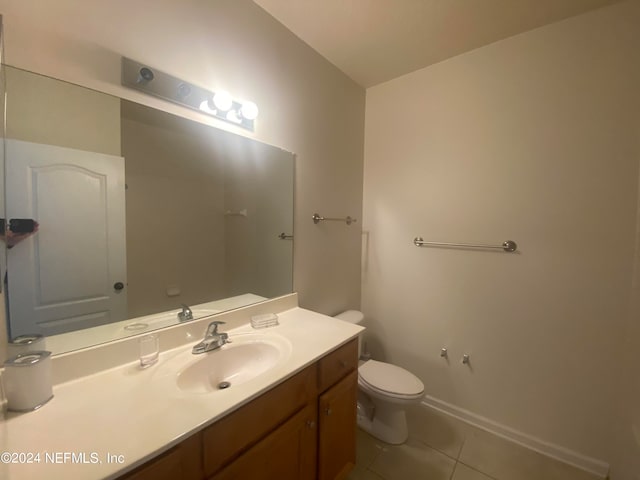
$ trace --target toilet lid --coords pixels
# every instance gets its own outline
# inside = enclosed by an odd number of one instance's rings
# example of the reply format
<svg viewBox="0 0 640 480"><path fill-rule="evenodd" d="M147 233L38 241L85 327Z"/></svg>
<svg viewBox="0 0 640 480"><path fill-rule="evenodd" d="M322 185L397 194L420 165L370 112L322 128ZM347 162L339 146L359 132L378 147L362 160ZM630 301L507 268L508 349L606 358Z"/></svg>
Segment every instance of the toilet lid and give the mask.
<svg viewBox="0 0 640 480"><path fill-rule="evenodd" d="M421 380L411 373L404 369L395 365L390 364L373 360L369 360L359 367L358 372L361 380L362 380L376 389L394 394L405 395L416 395L421 394L424 390L424 386Z"/></svg>

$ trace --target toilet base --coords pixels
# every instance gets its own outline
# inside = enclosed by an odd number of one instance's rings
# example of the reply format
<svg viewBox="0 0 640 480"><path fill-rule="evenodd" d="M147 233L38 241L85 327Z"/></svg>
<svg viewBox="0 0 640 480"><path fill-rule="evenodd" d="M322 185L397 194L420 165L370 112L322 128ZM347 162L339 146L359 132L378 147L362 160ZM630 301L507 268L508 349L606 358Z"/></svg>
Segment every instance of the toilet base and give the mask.
<svg viewBox="0 0 640 480"><path fill-rule="evenodd" d="M381 405L377 404L372 418L364 414L367 408L358 408L357 423L361 429L378 439L388 444L398 445L406 442L408 438L408 428L404 409L396 406Z"/></svg>

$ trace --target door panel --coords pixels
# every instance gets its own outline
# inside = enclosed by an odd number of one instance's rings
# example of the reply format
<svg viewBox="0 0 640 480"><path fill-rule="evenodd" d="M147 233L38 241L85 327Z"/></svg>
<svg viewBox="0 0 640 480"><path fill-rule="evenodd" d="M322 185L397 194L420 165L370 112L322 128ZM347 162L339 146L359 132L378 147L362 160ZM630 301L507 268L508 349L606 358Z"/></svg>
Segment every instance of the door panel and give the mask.
<svg viewBox="0 0 640 480"><path fill-rule="evenodd" d="M126 288L119 290L113 287L118 282L126 283L124 158L15 140L7 140L6 188L7 192L7 218L32 218L39 223L38 232L8 250L8 291L11 337L32 332L52 335L126 319Z"/></svg>

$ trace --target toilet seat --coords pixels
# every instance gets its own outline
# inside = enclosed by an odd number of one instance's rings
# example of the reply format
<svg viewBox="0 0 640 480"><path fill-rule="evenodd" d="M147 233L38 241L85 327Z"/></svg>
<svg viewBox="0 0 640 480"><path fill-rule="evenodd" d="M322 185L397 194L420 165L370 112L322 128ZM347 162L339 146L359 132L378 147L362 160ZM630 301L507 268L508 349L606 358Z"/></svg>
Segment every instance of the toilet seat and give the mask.
<svg viewBox="0 0 640 480"><path fill-rule="evenodd" d="M421 397L424 392L424 385L421 380L410 372L398 366L374 360L369 360L359 367L358 372L359 381L365 386L377 393L395 398L409 399Z"/></svg>

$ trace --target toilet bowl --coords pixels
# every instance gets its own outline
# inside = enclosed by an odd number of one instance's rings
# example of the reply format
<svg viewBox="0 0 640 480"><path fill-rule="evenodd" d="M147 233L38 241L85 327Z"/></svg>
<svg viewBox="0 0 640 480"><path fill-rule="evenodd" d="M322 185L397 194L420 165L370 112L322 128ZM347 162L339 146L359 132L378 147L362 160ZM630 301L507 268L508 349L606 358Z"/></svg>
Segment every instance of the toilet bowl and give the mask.
<svg viewBox="0 0 640 480"><path fill-rule="evenodd" d="M398 366L374 360L367 360L359 364L358 373L358 397L357 416L358 426L375 437L389 444L402 444L408 439L408 429L405 410L410 404L419 403L425 394L423 382L410 372ZM364 317L360 311L350 310L336 316L336 318L353 323L359 324L363 321ZM359 344L359 355L361 351L361 338Z"/></svg>

